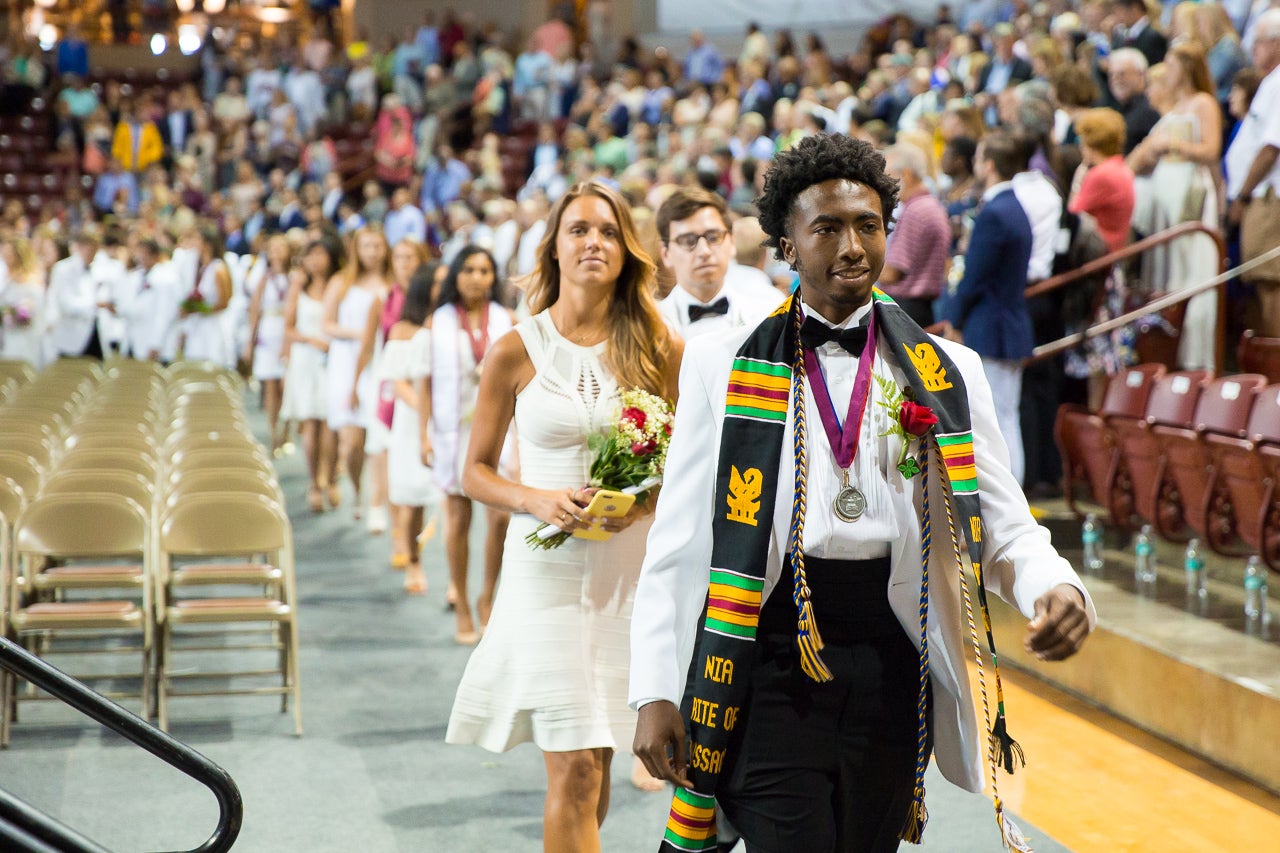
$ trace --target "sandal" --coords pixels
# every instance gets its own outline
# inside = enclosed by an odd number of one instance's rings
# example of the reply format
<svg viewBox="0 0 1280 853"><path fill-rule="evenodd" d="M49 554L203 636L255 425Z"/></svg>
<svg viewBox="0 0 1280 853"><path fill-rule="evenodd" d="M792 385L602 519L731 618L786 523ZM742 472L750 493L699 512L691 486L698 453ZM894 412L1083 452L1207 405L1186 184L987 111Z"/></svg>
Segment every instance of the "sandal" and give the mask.
<svg viewBox="0 0 1280 853"><path fill-rule="evenodd" d="M427 594L428 585L420 563L411 563L407 565L403 587L406 594L419 596Z"/></svg>
<svg viewBox="0 0 1280 853"><path fill-rule="evenodd" d="M314 486L308 489L307 496L308 507L313 514L321 514L324 510L324 501L320 489Z"/></svg>
<svg viewBox="0 0 1280 853"><path fill-rule="evenodd" d="M390 558L390 568L397 570L404 570L411 565L409 555L405 553L393 553Z"/></svg>
<svg viewBox="0 0 1280 853"><path fill-rule="evenodd" d="M468 646L474 646L478 643L480 638L478 633L474 631L468 632L457 632L454 636L454 642L459 645Z"/></svg>
<svg viewBox="0 0 1280 853"><path fill-rule="evenodd" d="M336 508L340 506L341 502L341 491L337 485L329 485L326 490L328 503L331 508Z"/></svg>

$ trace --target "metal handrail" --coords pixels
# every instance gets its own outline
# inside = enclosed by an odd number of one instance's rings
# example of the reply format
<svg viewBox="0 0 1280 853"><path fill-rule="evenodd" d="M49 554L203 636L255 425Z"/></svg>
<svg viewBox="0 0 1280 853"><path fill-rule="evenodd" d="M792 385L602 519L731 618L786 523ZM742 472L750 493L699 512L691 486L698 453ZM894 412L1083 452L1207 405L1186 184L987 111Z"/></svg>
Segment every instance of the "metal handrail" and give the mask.
<svg viewBox="0 0 1280 853"><path fill-rule="evenodd" d="M0 637L0 667L23 678L188 775L212 791L218 802L220 814L214 833L201 845L183 853L224 853L231 848L239 834L243 818L243 802L236 783L225 770L196 751L9 640ZM84 853L101 853L104 849L53 820L17 798L0 796L0 818L14 824L22 831L54 845L56 849Z"/></svg>
<svg viewBox="0 0 1280 853"><path fill-rule="evenodd" d="M1201 233L1211 237L1217 250L1219 275L1212 280L1213 284L1203 283L1166 294L1124 315L1124 322L1117 322L1118 318L1036 347L1027 363L1040 361L1077 346L1088 338L1099 335L1160 310L1190 299L1211 288L1218 288L1215 337L1215 364L1222 366L1225 356L1226 316L1226 294L1221 285L1239 273L1239 268L1231 275L1225 276L1227 257L1226 243L1221 231L1198 221L1192 221L1179 224L1089 262L1078 268L1041 281L1025 290L1025 298L1030 299L1055 291L1088 277L1110 270L1116 263L1141 254L1153 248L1196 233Z"/></svg>

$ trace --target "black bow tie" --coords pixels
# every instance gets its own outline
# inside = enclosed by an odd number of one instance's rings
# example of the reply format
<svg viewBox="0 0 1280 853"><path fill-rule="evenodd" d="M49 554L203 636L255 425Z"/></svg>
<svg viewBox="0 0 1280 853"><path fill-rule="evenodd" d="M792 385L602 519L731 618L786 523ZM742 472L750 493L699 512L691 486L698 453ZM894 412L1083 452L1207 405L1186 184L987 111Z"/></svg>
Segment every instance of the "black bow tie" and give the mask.
<svg viewBox="0 0 1280 853"><path fill-rule="evenodd" d="M867 329L866 325L843 329L830 327L812 317L808 317L803 322L800 331L801 344L805 349L815 350L825 343L834 342L853 355L860 356L865 345L867 337Z"/></svg>
<svg viewBox="0 0 1280 853"><path fill-rule="evenodd" d="M690 323L694 323L707 316L727 316L729 309L729 301L725 295L707 305L691 304L688 307L688 315Z"/></svg>

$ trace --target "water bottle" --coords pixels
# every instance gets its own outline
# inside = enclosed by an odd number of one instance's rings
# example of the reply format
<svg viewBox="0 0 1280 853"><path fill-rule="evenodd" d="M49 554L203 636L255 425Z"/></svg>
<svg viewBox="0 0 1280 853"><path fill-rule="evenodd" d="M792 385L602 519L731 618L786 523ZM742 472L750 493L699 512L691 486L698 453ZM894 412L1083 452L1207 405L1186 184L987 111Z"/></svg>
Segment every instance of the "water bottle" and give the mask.
<svg viewBox="0 0 1280 853"><path fill-rule="evenodd" d="M1247 563L1244 581L1245 595L1245 601L1244 608L1246 617L1250 620L1260 620L1265 621L1267 617L1267 570L1256 555L1250 557Z"/></svg>
<svg viewBox="0 0 1280 853"><path fill-rule="evenodd" d="M1200 541L1196 538L1192 538L1187 546L1184 555L1184 564L1187 602L1190 604L1203 601L1207 598L1205 560L1200 548Z"/></svg>
<svg viewBox="0 0 1280 853"><path fill-rule="evenodd" d="M1082 530L1082 539L1084 563L1086 570L1092 573L1099 573L1103 568L1104 564L1101 541L1102 537L1102 531L1095 514L1087 514Z"/></svg>
<svg viewBox="0 0 1280 853"><path fill-rule="evenodd" d="M1155 564L1154 548L1151 538L1151 525L1144 525L1141 529L1135 543L1135 581L1140 588L1147 586L1154 586L1157 576Z"/></svg>

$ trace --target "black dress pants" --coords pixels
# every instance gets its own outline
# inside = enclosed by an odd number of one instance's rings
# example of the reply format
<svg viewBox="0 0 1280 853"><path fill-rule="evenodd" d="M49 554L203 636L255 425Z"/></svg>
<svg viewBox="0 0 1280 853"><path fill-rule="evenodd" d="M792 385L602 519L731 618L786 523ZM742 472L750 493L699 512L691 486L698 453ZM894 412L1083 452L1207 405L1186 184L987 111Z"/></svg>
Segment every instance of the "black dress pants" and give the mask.
<svg viewBox="0 0 1280 853"><path fill-rule="evenodd" d="M818 627L826 646L821 656L835 678L824 685L810 680L800 668L796 640L796 615L788 577L770 596L762 612L748 695L716 796L723 815L745 841L748 853L879 853L896 850L913 795L917 748L918 650L888 606L887 595L889 561L827 561L808 558L805 563Z"/></svg>

